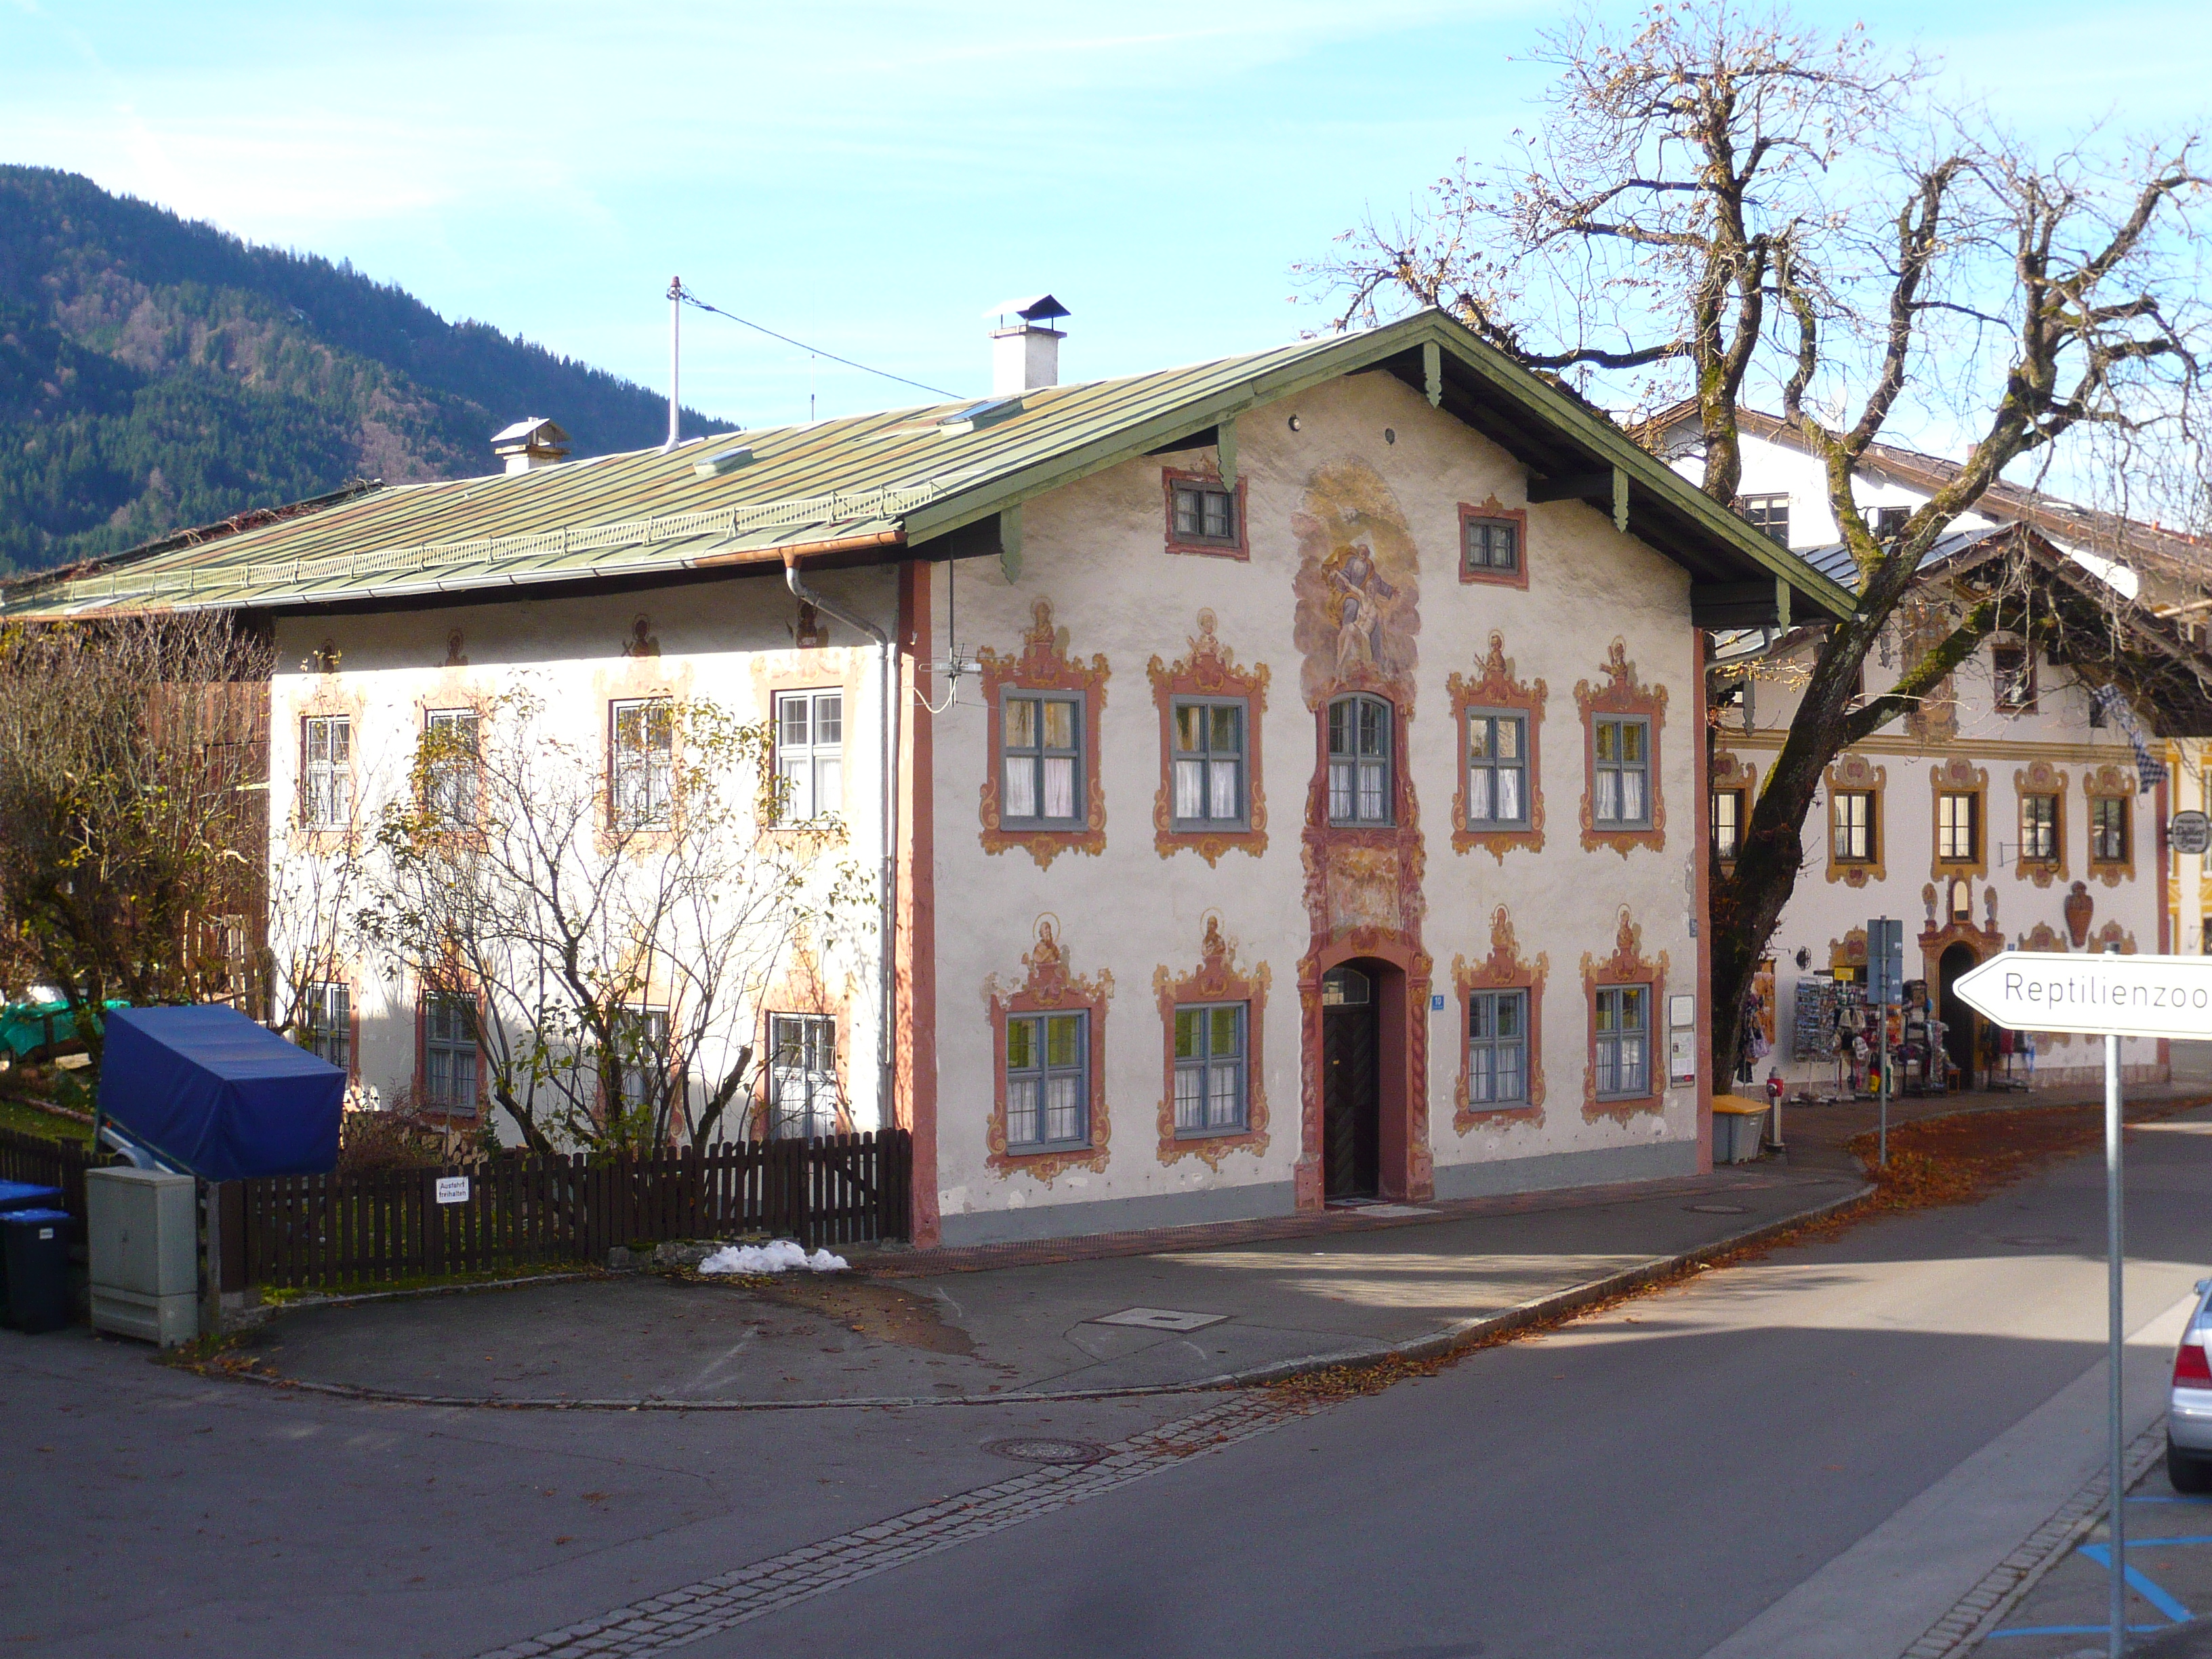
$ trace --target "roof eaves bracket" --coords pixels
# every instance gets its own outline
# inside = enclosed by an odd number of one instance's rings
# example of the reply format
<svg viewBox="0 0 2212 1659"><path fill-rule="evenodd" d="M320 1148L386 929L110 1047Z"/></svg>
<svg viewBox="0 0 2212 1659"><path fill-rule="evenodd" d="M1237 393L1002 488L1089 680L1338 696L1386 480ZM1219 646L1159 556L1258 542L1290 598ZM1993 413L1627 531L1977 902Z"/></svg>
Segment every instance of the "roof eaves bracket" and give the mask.
<svg viewBox="0 0 2212 1659"><path fill-rule="evenodd" d="M999 515L1000 541L1000 563L1002 574L1010 586L1018 583L1022 570L1023 512L1020 503L1016 503L1001 510Z"/></svg>
<svg viewBox="0 0 2212 1659"><path fill-rule="evenodd" d="M1529 479L1525 498L1532 504L1573 500L1611 507L1615 530L1626 534L1629 518L1629 478L1624 468L1614 467L1601 471Z"/></svg>
<svg viewBox="0 0 2212 1659"><path fill-rule="evenodd" d="M1440 344L1437 341L1430 340L1423 343L1421 349L1425 392L1427 401L1432 408L1440 407L1443 392L1442 356Z"/></svg>
<svg viewBox="0 0 2212 1659"><path fill-rule="evenodd" d="M1237 487L1237 455L1236 420L1233 415L1220 421L1217 428L1216 441L1218 474L1224 488L1233 493Z"/></svg>

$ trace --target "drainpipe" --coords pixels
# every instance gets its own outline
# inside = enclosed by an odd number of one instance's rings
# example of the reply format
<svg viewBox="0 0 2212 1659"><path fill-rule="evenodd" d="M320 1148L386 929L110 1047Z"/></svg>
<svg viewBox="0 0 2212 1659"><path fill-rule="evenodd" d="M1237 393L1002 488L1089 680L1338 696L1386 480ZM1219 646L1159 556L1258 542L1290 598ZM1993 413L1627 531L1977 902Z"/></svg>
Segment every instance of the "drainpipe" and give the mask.
<svg viewBox="0 0 2212 1659"><path fill-rule="evenodd" d="M796 557L786 555L787 586L795 598L872 639L881 649L884 708L883 714L882 807L883 847L880 887L883 918L881 934L879 1005L879 1119L887 1127L895 1110L896 948L897 884L897 768L903 702L901 657L896 641L873 623L847 611L805 586Z"/></svg>

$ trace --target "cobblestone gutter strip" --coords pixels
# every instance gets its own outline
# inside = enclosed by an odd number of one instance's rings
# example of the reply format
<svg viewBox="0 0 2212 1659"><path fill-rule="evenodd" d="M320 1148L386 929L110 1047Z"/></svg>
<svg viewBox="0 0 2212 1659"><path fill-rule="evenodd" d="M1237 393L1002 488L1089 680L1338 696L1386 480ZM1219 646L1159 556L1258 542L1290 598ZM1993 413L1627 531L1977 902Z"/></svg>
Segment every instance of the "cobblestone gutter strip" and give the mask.
<svg viewBox="0 0 2212 1659"><path fill-rule="evenodd" d="M685 1399L660 1396L611 1399L439 1395L351 1384L292 1379L277 1373L217 1362L194 1366L202 1375L290 1390L379 1403L522 1411L649 1411L710 1412L969 1407L1046 1403L1181 1394L1282 1381L1327 1367L1374 1365L1396 1359L1434 1359L1521 1329L1569 1316L1584 1308L1663 1282L1688 1267L1760 1244L1850 1207L1875 1190L1865 1184L1832 1200L1765 1223L1679 1255L1657 1258L1402 1342L1335 1349L1237 1371L1170 1382L1097 1389L1011 1389L997 1393L951 1396L868 1396L794 1400Z"/></svg>
<svg viewBox="0 0 2212 1659"><path fill-rule="evenodd" d="M2064 1559L2109 1510L2106 1476L2101 1473L2092 1478L1900 1656L1900 1659L1958 1659L1978 1647L2045 1574ZM2124 1455L2125 1490L2131 1488L2164 1452L2165 1419L2162 1416L2130 1444Z"/></svg>
<svg viewBox="0 0 2212 1659"><path fill-rule="evenodd" d="M1095 1498L1200 1455L1278 1428L1322 1407L1312 1402L1247 1395L1122 1441L1103 1460L1087 1465L1047 1467L904 1512L879 1522L673 1589L480 1656L480 1659L607 1659L663 1653L832 1590Z"/></svg>

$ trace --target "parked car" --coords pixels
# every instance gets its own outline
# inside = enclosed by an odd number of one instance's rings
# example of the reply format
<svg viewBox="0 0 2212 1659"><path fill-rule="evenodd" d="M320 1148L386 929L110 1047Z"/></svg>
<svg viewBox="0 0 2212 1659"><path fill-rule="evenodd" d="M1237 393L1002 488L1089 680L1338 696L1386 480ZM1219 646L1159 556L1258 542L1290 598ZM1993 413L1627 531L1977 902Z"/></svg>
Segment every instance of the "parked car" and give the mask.
<svg viewBox="0 0 2212 1659"><path fill-rule="evenodd" d="M2197 1282L2197 1301L2177 1349L2170 1390L2166 1462L2169 1482L2177 1492L2191 1494L2212 1493L2212 1354L2208 1354L2208 1343L2212 1343L2212 1279Z"/></svg>

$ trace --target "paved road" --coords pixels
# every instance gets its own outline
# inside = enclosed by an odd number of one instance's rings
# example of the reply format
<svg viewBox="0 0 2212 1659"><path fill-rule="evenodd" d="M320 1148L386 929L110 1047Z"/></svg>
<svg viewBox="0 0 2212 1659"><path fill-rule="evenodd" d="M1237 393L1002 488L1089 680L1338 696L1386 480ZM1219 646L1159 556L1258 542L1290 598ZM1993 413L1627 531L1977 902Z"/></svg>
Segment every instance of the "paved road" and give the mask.
<svg viewBox="0 0 2212 1659"><path fill-rule="evenodd" d="M1628 1304L1543 1340L1486 1351L1431 1379L1304 1415L1215 1395L1116 1402L729 1415L446 1411L312 1399L182 1377L88 1338L1 1339L0 1651L45 1656L419 1654L466 1659L689 1585L599 1652L656 1651L681 1626L694 1656L1302 1656L1401 1659L1512 1655L1698 1659L1714 1649L1775 1655L1895 1655L2095 1466L2101 1185L2094 1163L2075 1163L1975 1208L1893 1218ZM2135 1133L2130 1322L2152 1322L2212 1260L2212 1124L2173 1124ZM1121 1447L1105 1464L1034 1472L985 1448L1007 1436L1075 1437ZM2132 1368L2147 1417L2162 1366L2153 1331Z"/></svg>

